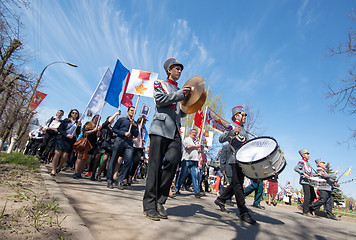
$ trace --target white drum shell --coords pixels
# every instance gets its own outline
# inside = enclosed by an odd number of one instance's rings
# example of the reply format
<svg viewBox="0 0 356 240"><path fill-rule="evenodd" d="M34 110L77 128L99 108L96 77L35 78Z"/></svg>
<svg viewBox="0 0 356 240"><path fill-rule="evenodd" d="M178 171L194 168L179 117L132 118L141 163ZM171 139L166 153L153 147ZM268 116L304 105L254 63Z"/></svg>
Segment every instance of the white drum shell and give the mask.
<svg viewBox="0 0 356 240"><path fill-rule="evenodd" d="M327 181L325 179L318 177L311 177L309 178L310 184L310 185L314 187L315 188L326 188L327 186Z"/></svg>
<svg viewBox="0 0 356 240"><path fill-rule="evenodd" d="M247 178L264 180L269 178L275 175L277 175L283 171L286 165L286 161L281 150L280 149L275 139L268 137L260 137L258 138L252 139L247 142L237 151L235 156L237 161L239 165L242 169L244 173ZM238 157L239 155L238 153L245 144L251 144L251 142L255 140L260 140L264 138L268 141L272 140L276 143L274 149L269 155L257 160L249 161L249 162L244 159L244 161L239 161ZM258 153L255 154L258 155Z"/></svg>

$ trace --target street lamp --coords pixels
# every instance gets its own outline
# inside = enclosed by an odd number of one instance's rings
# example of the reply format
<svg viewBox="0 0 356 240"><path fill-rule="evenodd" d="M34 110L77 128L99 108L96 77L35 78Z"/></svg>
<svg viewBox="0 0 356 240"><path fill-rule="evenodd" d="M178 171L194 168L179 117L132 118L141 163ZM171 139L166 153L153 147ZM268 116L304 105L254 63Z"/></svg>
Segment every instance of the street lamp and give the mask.
<svg viewBox="0 0 356 240"><path fill-rule="evenodd" d="M72 67L78 67L78 66L72 63L67 62L63 61L57 61L49 64L44 68L38 78L34 88L28 104L25 111L24 117L21 122L15 135L11 141L11 143L7 151L7 153L11 153L14 147L17 142L19 134L21 133L22 127L23 126L27 126L26 120L27 122L27 116L31 103L36 92L37 88L44 73L47 68L51 65L58 63L63 63L68 65Z"/></svg>
<svg viewBox="0 0 356 240"><path fill-rule="evenodd" d="M57 62L53 62L47 65L42 71L38 79L37 80L36 84L34 88L31 96L30 99L29 103L26 109L26 114L24 115L26 115L30 106L36 91L42 77L45 71L50 65L58 63L64 63L72 67L79 67L76 65L68 62L60 61L55 61Z"/></svg>

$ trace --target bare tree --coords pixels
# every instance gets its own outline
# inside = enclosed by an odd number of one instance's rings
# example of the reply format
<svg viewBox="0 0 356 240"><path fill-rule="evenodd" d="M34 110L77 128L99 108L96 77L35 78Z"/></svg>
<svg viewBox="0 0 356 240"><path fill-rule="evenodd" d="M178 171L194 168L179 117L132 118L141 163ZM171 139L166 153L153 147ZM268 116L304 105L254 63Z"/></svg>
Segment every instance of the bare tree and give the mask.
<svg viewBox="0 0 356 240"><path fill-rule="evenodd" d="M248 101L244 106L244 109L248 116L245 124L244 127L247 131L248 132L254 135L258 136L262 134L263 134L264 130L259 126L261 117L262 117L260 112L259 109L254 109Z"/></svg>
<svg viewBox="0 0 356 240"><path fill-rule="evenodd" d="M328 98L332 98L336 100L330 105L332 111L339 109L340 111L347 112L350 114L356 114L356 65L354 62L349 70L345 79L341 79L337 86L328 85L329 90L326 94ZM347 39L344 43L339 43L338 47L334 48L329 48L329 56L335 56L339 55L347 57L352 58L356 56L356 31L351 27L347 34ZM348 16L355 22L356 20L356 16L354 12ZM356 130L351 130L353 133L350 139L354 139L356 136Z"/></svg>

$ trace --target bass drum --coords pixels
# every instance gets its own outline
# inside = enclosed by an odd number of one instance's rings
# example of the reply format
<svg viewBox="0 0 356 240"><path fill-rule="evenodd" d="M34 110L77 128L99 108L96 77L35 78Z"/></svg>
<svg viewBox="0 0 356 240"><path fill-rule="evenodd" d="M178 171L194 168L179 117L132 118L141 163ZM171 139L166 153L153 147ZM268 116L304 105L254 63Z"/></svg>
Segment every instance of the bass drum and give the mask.
<svg viewBox="0 0 356 240"><path fill-rule="evenodd" d="M248 141L237 151L235 156L237 161L242 169L244 173L247 178L264 180L269 178L282 172L286 165L286 161L281 150L280 149L277 142L274 138L270 137L257 137L259 138L252 139Z"/></svg>

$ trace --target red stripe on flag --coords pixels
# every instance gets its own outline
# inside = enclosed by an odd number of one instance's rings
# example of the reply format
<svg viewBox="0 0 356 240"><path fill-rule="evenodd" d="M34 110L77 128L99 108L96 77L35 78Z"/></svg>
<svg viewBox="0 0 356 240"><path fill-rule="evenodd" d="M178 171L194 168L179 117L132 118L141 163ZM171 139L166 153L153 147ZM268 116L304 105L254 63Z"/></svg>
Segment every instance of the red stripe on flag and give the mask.
<svg viewBox="0 0 356 240"><path fill-rule="evenodd" d="M128 72L127 78L125 84L124 90L122 95L121 104L122 104L127 107L131 107L133 105L132 100L134 95L132 94L126 93L127 88L130 77L130 72Z"/></svg>

